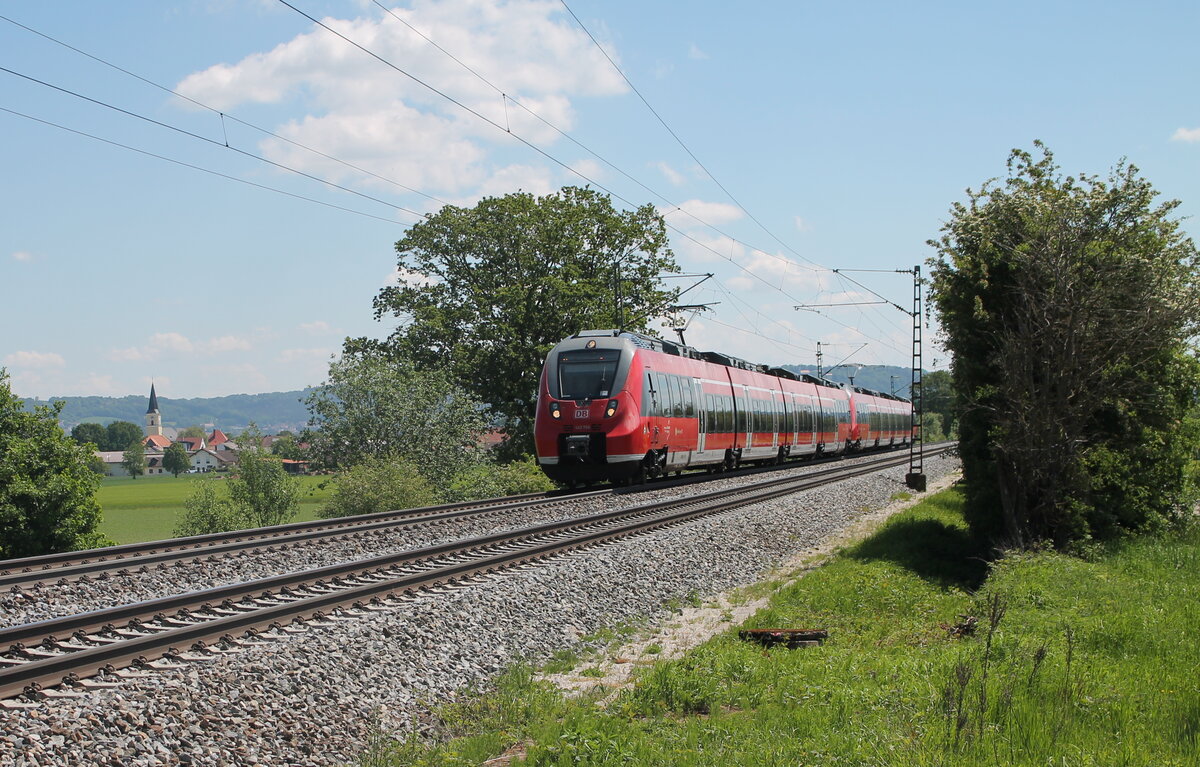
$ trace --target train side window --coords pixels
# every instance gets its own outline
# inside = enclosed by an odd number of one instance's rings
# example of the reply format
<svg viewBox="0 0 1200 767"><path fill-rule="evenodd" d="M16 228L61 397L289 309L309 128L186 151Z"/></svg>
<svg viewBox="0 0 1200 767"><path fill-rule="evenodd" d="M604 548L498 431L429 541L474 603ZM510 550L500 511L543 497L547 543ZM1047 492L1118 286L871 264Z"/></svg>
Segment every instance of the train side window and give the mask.
<svg viewBox="0 0 1200 767"><path fill-rule="evenodd" d="M672 403L672 415L675 417L683 417L683 403L679 377L671 375L668 381L671 393Z"/></svg>
<svg viewBox="0 0 1200 767"><path fill-rule="evenodd" d="M658 392L658 415L661 417L669 417L671 408L670 392L666 375L662 373L656 373L655 375Z"/></svg>
<svg viewBox="0 0 1200 767"><path fill-rule="evenodd" d="M690 377L686 377L681 380L682 388L684 396L684 416L691 418L697 415L694 399L694 385L693 381Z"/></svg>

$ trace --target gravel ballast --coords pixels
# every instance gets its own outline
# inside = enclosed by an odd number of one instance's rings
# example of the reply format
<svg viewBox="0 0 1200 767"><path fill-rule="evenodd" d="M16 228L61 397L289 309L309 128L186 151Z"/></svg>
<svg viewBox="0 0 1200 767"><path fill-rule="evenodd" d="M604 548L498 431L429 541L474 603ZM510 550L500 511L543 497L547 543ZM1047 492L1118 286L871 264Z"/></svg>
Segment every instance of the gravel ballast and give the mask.
<svg viewBox="0 0 1200 767"><path fill-rule="evenodd" d="M582 552L459 587L404 600L393 609L250 648L231 655L123 682L119 687L48 701L33 709L1 710L0 765L312 764L333 765L356 760L372 730L401 731L413 729L430 708L520 660L540 661L602 628L667 615L665 603L695 594L709 595L748 583L786 558L815 547L868 510L883 506L902 486L905 468L896 468ZM936 457L925 459L925 473L933 480L957 469L957 458ZM641 504L648 496L614 496ZM663 492L698 493L702 489L682 488Z"/></svg>
<svg viewBox="0 0 1200 767"><path fill-rule="evenodd" d="M44 583L29 587L18 593L0 591L0 628L14 626L123 605L301 571L530 526L606 510L616 510L668 498L751 483L762 476L748 475L720 479L704 483L703 490L688 486L567 500L554 506L522 510L510 510L469 519L443 521L370 531L351 537L312 540L288 546L228 555L215 560L178 560L148 573L111 574L105 577L57 584L51 574ZM823 468L824 464L798 464L780 475L802 474ZM847 465L866 458L843 460L836 465Z"/></svg>

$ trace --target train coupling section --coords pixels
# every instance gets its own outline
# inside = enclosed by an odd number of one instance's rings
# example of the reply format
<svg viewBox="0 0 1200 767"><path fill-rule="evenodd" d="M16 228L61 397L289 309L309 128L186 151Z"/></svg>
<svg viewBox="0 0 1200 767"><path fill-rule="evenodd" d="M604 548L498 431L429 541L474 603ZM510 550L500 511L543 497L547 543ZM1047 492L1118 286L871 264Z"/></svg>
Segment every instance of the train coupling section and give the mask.
<svg viewBox="0 0 1200 767"><path fill-rule="evenodd" d="M738 635L740 639L759 643L766 647L773 647L777 645L782 645L788 649L819 646L828 636L828 631L824 629L749 629L739 631Z"/></svg>
<svg viewBox="0 0 1200 767"><path fill-rule="evenodd" d="M584 434L567 436L565 440L565 454L570 457L586 458L590 455L590 451L591 440L590 435Z"/></svg>

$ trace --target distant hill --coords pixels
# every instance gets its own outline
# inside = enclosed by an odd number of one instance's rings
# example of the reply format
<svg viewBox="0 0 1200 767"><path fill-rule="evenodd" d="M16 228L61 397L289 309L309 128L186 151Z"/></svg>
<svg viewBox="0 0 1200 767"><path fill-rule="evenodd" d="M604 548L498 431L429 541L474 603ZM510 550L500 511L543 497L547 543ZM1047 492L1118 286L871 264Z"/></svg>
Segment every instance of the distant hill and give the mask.
<svg viewBox="0 0 1200 767"><path fill-rule="evenodd" d="M849 382L849 375L854 374L854 385L886 393L894 392L898 396L908 398L911 381L912 368L883 365L864 365L855 373L856 366L840 366L824 377L837 382ZM794 373L803 372L816 375L816 364L808 365L786 365L780 366Z"/></svg>
<svg viewBox="0 0 1200 767"><path fill-rule="evenodd" d="M287 429L297 433L307 423L309 414L302 402L311 389L259 394L243 394L209 398L175 399L159 396L158 400L164 426L180 429L193 425L212 425L229 433L238 433L253 421L265 434ZM104 424L119 420L143 425L149 397L130 395L123 397L55 397L66 404L59 418L67 432L79 423L87 421ZM47 400L26 398L25 407L48 404Z"/></svg>

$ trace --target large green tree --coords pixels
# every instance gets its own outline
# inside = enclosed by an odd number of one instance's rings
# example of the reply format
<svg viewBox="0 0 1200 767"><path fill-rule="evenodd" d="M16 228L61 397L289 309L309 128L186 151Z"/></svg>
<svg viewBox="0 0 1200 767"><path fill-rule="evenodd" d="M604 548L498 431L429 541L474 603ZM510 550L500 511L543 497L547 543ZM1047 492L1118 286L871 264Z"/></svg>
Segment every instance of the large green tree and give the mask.
<svg viewBox="0 0 1200 767"><path fill-rule="evenodd" d="M1200 378L1190 341L1200 328L1200 255L1175 218L1176 202L1155 203L1156 192L1134 167L1122 162L1104 179L1095 176L1063 177L1050 152L1040 145L1041 157L1017 149L1010 155L1007 180L989 182L955 207L936 246L931 295L953 358L953 382L960 413L960 447L967 484L967 514L975 531L1007 545L1026 545L1044 539L1063 547L1081 539L1110 537L1151 527L1189 512L1190 466L1197 444L1191 415Z"/></svg>
<svg viewBox="0 0 1200 767"><path fill-rule="evenodd" d="M163 467L177 478L180 474L189 470L190 466L190 460L186 449L182 443L177 442L170 445L163 453Z"/></svg>
<svg viewBox="0 0 1200 767"><path fill-rule="evenodd" d="M144 474L147 466L144 446L140 440L135 440L129 444L123 453L121 465L129 474L134 479Z"/></svg>
<svg viewBox="0 0 1200 767"><path fill-rule="evenodd" d="M398 457L411 463L432 483L448 482L477 453L480 437L486 427L485 406L458 385L444 371L422 372L403 362L395 363L371 354L344 358L330 364L328 382L310 392L306 402L311 412L310 456L325 468L347 468L370 458Z"/></svg>
<svg viewBox="0 0 1200 767"><path fill-rule="evenodd" d="M540 198L526 192L485 199L472 208L449 206L412 227L397 244L399 283L383 288L373 303L377 320L389 314L399 319L398 328L382 343L360 339L347 341L347 353L382 347L396 360L405 360L424 370L447 370L494 410L518 451L530 451L534 403L541 362L554 343L582 329L616 327L641 331L671 303L676 291L663 288L659 276L678 269L670 249L663 220L651 204L629 211L615 209L609 197L592 189L568 187Z"/></svg>
<svg viewBox="0 0 1200 767"><path fill-rule="evenodd" d="M933 371L924 374L921 382L922 406L923 412L927 415L937 415L940 429L946 435L952 433L955 418L953 384L951 374L947 371Z"/></svg>
<svg viewBox="0 0 1200 767"><path fill-rule="evenodd" d="M72 430L71 435L74 440L80 444L91 444L102 451L107 443L107 432L104 426L96 423L89 422L85 422L76 425Z"/></svg>
<svg viewBox="0 0 1200 767"><path fill-rule="evenodd" d="M101 449L108 451L123 451L134 441L140 441L143 437L143 429L130 421L115 421L108 424L106 428L106 441Z"/></svg>
<svg viewBox="0 0 1200 767"><path fill-rule="evenodd" d="M63 403L37 407L31 412L24 409L21 399L12 394L7 373L0 367L0 559L31 556L103 545L105 541L97 531L102 512L94 497L102 479L88 467L93 452L63 434L57 422Z"/></svg>

